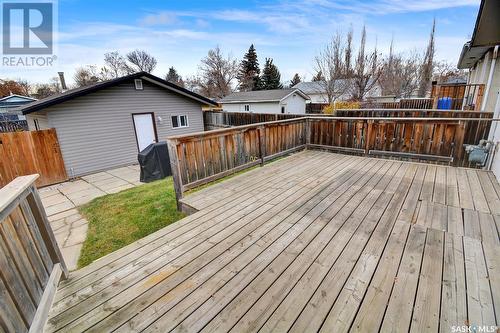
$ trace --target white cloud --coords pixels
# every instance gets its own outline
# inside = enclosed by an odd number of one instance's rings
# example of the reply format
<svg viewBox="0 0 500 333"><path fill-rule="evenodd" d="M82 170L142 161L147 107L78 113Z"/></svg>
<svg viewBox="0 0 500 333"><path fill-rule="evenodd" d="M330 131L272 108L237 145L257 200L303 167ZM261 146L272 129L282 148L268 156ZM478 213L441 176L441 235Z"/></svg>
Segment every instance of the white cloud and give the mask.
<svg viewBox="0 0 500 333"><path fill-rule="evenodd" d="M172 12L159 12L161 13L147 15L140 20L140 24L149 26L154 25L172 25L179 22L176 14Z"/></svg>

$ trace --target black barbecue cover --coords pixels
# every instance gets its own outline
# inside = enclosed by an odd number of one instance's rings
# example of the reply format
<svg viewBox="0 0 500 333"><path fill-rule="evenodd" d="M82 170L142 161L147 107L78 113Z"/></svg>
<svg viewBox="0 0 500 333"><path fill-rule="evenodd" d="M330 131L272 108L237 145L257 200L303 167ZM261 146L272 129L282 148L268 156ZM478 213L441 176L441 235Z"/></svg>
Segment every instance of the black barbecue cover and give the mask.
<svg viewBox="0 0 500 333"><path fill-rule="evenodd" d="M138 154L138 160L140 167L140 182L149 182L161 179L171 175L170 163L166 141L157 143L151 144Z"/></svg>

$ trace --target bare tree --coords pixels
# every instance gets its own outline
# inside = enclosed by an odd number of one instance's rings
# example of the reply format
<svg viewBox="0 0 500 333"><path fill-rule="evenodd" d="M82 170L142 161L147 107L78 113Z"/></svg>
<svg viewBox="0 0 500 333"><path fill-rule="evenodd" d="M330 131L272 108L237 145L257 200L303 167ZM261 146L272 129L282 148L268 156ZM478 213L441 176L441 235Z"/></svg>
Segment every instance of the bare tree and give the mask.
<svg viewBox="0 0 500 333"><path fill-rule="evenodd" d="M398 98L405 98L412 97L417 91L420 80L420 71L421 57L419 53L415 50L407 54L394 54L393 49L393 43L391 43L389 54L382 62L379 83L381 87L383 95L393 95Z"/></svg>
<svg viewBox="0 0 500 333"><path fill-rule="evenodd" d="M34 94L33 94L36 98L40 99L51 96L58 93L61 93L62 91L59 78L58 77L54 77L49 80L49 83L36 84L33 88Z"/></svg>
<svg viewBox="0 0 500 333"><path fill-rule="evenodd" d="M128 66L124 57L120 55L118 51L109 52L104 54L104 61L105 65L101 70L101 76L103 80L105 80L117 78L127 74L128 72Z"/></svg>
<svg viewBox="0 0 500 333"><path fill-rule="evenodd" d="M363 100L367 93L377 86L381 71L380 68L380 62L378 57L378 53L376 45L372 53L367 54L365 53L366 37L366 29L363 27L360 44L352 77L351 98L356 101L360 101Z"/></svg>
<svg viewBox="0 0 500 333"><path fill-rule="evenodd" d="M201 60L201 64L199 67L200 75L197 79L197 83L200 87L202 93L207 96L215 98L222 98L233 91L233 81L237 78L239 66L237 60L230 55L224 56L218 45L215 49L209 50L208 55Z"/></svg>
<svg viewBox="0 0 500 333"><path fill-rule="evenodd" d="M434 69L434 64L433 60L435 51L434 38L436 22L434 18L428 45L425 53L421 67L420 84L419 82L418 95L420 97L425 97L430 89L433 71Z"/></svg>
<svg viewBox="0 0 500 333"><path fill-rule="evenodd" d="M134 50L134 51L127 53L126 57L129 63L126 68L128 72L137 72L144 71L149 73L153 71L157 64L157 60L150 54L143 50Z"/></svg>
<svg viewBox="0 0 500 333"><path fill-rule="evenodd" d="M100 81L99 74L97 71L96 67L92 65L88 66L82 67L77 68L77 69L73 77L76 85L78 87L82 87L91 85Z"/></svg>
<svg viewBox="0 0 500 333"><path fill-rule="evenodd" d="M327 102L330 104L334 103L337 99L348 91L349 85L349 80L347 80L347 76L350 70L348 67L350 63L351 45L349 39L352 35L351 30L347 36L347 40L343 38L340 32L336 32L329 43L324 48L314 59L314 68L317 74L312 80L318 82L327 98Z"/></svg>
<svg viewBox="0 0 500 333"><path fill-rule="evenodd" d="M432 81L436 81L440 83L444 83L450 80L457 79L463 80L467 81L467 72L462 69L457 69L455 65L445 61L435 62L433 72Z"/></svg>

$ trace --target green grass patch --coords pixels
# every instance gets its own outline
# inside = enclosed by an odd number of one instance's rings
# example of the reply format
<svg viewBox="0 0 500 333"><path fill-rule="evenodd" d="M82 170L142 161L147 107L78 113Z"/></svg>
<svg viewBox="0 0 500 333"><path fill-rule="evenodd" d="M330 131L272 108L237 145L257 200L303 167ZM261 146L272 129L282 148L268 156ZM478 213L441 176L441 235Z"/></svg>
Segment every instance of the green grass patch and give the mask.
<svg viewBox="0 0 500 333"><path fill-rule="evenodd" d="M177 211L172 176L165 179L146 184L117 193L97 198L79 208L80 212L86 217L89 223L88 234L79 259L78 266L83 267L100 258L150 234L184 217L183 213Z"/></svg>

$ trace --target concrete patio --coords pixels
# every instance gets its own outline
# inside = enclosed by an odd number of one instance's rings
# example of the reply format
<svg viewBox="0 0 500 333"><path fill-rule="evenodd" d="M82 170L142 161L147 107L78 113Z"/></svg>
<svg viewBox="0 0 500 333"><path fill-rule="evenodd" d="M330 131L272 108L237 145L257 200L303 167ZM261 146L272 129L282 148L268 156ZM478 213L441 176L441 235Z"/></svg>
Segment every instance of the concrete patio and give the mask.
<svg viewBox="0 0 500 333"><path fill-rule="evenodd" d="M79 214L77 207L87 203L95 198L109 194L116 193L142 184L139 180L140 167L137 165L132 165L85 176L74 180L39 189L39 192L57 241L69 270L73 270L77 268L77 263L83 243L86 238L88 226L88 221Z"/></svg>

